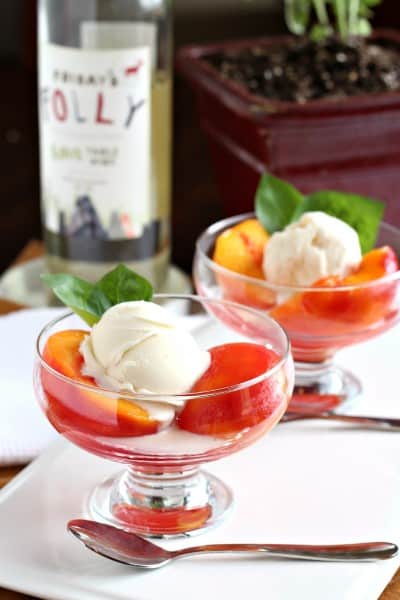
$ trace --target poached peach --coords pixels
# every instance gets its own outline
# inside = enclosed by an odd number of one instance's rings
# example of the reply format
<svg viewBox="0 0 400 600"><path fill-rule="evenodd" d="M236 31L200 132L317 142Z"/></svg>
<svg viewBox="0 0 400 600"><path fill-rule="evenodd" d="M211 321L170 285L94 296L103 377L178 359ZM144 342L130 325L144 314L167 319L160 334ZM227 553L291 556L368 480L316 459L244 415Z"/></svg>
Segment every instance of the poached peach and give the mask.
<svg viewBox="0 0 400 600"><path fill-rule="evenodd" d="M68 381L61 378L42 366L41 377L44 391L47 401L47 415L50 421L61 432L70 429L99 435L120 437L131 436L137 436L155 433L159 430L160 424L155 420L151 418L145 409L131 401L119 397L114 398L88 388L81 388ZM43 352L43 357L47 364L58 373L79 383L94 387L95 383L93 379L82 374L83 359L79 351L80 345L88 332L79 330L65 330L54 334L48 339Z"/></svg>
<svg viewBox="0 0 400 600"><path fill-rule="evenodd" d="M268 234L257 219L248 219L226 230L217 238L213 255L213 260L218 264L234 272L250 277L263 280L264 276L262 265L265 245L269 239ZM269 290L245 281L231 278L228 274L218 273L217 278L224 291L224 298L259 308L269 308L274 302L274 294Z"/></svg>

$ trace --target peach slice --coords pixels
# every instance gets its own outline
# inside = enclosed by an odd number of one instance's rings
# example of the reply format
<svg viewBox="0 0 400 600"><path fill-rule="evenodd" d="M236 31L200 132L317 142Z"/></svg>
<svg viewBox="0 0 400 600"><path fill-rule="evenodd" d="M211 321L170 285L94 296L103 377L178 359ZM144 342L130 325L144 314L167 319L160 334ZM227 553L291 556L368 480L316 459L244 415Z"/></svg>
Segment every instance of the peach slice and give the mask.
<svg viewBox="0 0 400 600"><path fill-rule="evenodd" d="M236 273L259 279L264 281L264 275L262 267L264 248L270 237L257 219L248 219L228 229L218 236L213 255L213 260L218 264ZM259 308L267 308L274 303L274 294L263 286L241 281L237 278L228 274L218 274L218 281L224 291L224 298Z"/></svg>
<svg viewBox="0 0 400 600"><path fill-rule="evenodd" d="M380 284L378 280L389 274L393 273L399 270L398 260L392 248L386 246L372 250L365 254L359 267L346 277L342 278L333 276L322 279L315 283L315 287L357 286L370 282L375 282L373 285L356 289L325 291L304 293L303 298L303 305L308 313L317 316L327 319L338 320L361 327L368 326L381 321L390 310L396 295L398 283L396 281Z"/></svg>
<svg viewBox="0 0 400 600"><path fill-rule="evenodd" d="M269 238L268 234L257 219L248 219L226 230L217 237L213 258L214 261L228 269L248 276L263 279L264 277L262 266L264 248Z"/></svg>
<svg viewBox="0 0 400 600"><path fill-rule="evenodd" d="M146 410L134 402L129 400L105 395L99 391L80 388L50 372L42 366L41 375L42 384L47 400L47 417L60 432L71 430L77 430L87 433L114 437L137 436L155 433L159 430L160 424L155 420L151 418ZM79 383L90 385L95 389L95 383L93 379L82 375L81 371L83 363L83 359L79 351L80 345L88 332L79 330L66 330L54 334L47 340L43 353L43 357L47 364L59 373Z"/></svg>
<svg viewBox="0 0 400 600"><path fill-rule="evenodd" d="M180 428L199 434L210 435L217 435L236 434L244 429L258 424L270 417L285 399L284 386L280 378L276 376L247 387L241 390L219 394L208 398L197 398L187 401L182 411L177 417L177 423ZM279 356L272 350L261 345L249 343L229 343L211 349L211 364L209 368L193 387L191 392L205 392L235 385L249 380L262 374L279 362Z"/></svg>

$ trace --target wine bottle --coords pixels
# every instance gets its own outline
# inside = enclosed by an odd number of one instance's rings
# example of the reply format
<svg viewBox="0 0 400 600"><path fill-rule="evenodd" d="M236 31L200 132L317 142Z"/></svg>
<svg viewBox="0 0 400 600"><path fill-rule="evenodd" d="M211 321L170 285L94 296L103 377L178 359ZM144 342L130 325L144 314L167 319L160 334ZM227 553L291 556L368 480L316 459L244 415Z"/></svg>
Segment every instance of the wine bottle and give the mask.
<svg viewBox="0 0 400 600"><path fill-rule="evenodd" d="M69 272L87 279L96 280L117 263L123 262L152 281L159 290L165 279L169 261L170 164L171 158L171 56L172 36L170 0L38 0L38 50L40 153L42 222L48 269L53 272Z"/></svg>

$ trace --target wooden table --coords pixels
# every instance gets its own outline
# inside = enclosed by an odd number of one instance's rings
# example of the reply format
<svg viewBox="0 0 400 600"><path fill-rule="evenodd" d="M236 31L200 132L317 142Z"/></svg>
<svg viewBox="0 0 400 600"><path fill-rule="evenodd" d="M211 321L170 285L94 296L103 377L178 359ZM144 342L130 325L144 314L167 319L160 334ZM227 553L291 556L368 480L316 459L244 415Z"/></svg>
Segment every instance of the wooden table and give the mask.
<svg viewBox="0 0 400 600"><path fill-rule="evenodd" d="M379 599L380 600L400 600L400 568ZM37 257L41 255L43 251L42 243L35 241L31 241L17 258L15 262L20 263ZM9 482L24 467L17 466L15 467L0 468L0 488ZM0 588L0 600L37 600L28 596ZM5 314L23 308L23 306L7 301L0 299L0 314ZM23 577L23 572L20 576Z"/></svg>

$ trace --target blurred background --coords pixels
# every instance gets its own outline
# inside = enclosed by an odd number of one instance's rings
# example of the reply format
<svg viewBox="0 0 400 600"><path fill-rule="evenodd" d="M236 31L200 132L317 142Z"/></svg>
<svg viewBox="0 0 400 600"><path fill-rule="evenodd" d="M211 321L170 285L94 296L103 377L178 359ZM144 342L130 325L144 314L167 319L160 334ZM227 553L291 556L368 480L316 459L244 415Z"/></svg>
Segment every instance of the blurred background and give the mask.
<svg viewBox="0 0 400 600"><path fill-rule="evenodd" d="M0 114L0 158L1 162L0 181L2 196L0 207L0 270L6 268L28 240L40 237L40 213L36 81L36 0L1 0L2 16L0 26L1 109ZM173 262L190 273L195 238L207 225L224 215L215 185L205 139L199 128L194 109L194 100L188 85L177 75L175 81L174 104L174 174L172 222ZM175 48L185 44L282 33L285 29L281 0L174 0ZM400 28L399 0L385 0L376 12L374 25Z"/></svg>

